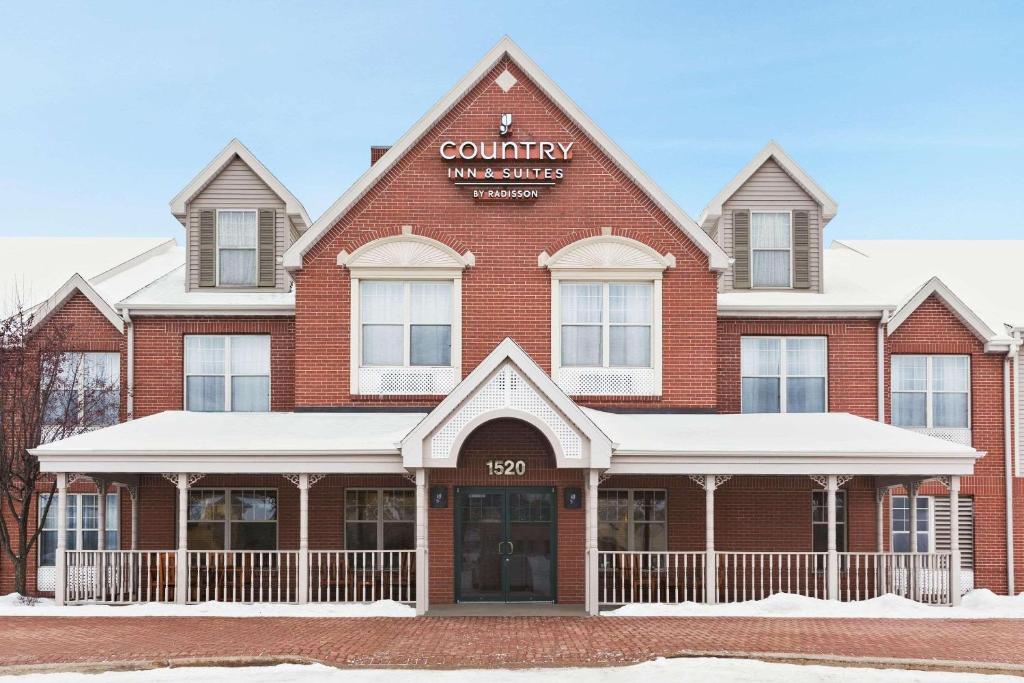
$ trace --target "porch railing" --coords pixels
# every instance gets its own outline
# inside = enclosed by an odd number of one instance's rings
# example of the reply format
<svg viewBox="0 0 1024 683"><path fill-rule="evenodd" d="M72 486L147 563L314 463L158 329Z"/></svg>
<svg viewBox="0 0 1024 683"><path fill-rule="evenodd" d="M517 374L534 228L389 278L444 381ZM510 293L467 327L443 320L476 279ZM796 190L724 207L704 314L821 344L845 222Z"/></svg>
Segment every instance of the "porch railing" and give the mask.
<svg viewBox="0 0 1024 683"><path fill-rule="evenodd" d="M98 603L119 604L145 602L173 602L175 598L176 556L174 551L146 551L114 550L94 551L68 550L65 555L67 564L65 591L65 598L68 603Z"/></svg>
<svg viewBox="0 0 1024 683"><path fill-rule="evenodd" d="M298 550L276 551L187 551L189 582L186 600L191 603L210 601L257 603L266 602L290 603L298 601Z"/></svg>
<svg viewBox="0 0 1024 683"><path fill-rule="evenodd" d="M916 601L931 604L950 604L952 596L950 589L950 567L951 557L949 553L840 553L840 600L858 600L871 598L890 593Z"/></svg>
<svg viewBox="0 0 1024 683"><path fill-rule="evenodd" d="M716 552L718 592L718 600L722 602L737 602L762 599L778 593L790 593L816 598L827 598L827 577L826 573L827 553L799 552Z"/></svg>
<svg viewBox="0 0 1024 683"><path fill-rule="evenodd" d="M378 600L392 600L405 603L414 603L416 598L415 550L364 551L360 550L332 551L310 550L309 555L309 602L368 602Z"/></svg>
<svg viewBox="0 0 1024 683"><path fill-rule="evenodd" d="M706 554L702 551L684 552L648 552L602 551L598 553L599 565L599 605L617 605L629 603L675 603L691 601L705 601L704 571Z"/></svg>

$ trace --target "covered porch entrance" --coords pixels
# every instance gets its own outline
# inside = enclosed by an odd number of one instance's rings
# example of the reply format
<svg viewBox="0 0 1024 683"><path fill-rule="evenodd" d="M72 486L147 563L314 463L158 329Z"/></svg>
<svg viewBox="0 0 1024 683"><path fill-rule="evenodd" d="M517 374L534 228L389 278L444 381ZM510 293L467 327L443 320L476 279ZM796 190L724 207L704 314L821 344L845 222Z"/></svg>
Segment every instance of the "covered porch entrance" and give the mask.
<svg viewBox="0 0 1024 683"><path fill-rule="evenodd" d="M455 548L455 596L457 602L554 602L556 598L556 505L554 488L508 487L495 488L475 487L458 487L456 491Z"/></svg>

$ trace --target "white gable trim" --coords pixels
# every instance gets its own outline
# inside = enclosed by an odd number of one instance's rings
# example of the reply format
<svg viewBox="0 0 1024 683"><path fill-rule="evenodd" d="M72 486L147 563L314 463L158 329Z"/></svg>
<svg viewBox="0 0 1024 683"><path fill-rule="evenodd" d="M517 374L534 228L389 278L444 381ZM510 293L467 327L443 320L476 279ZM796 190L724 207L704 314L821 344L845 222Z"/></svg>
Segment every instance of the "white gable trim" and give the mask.
<svg viewBox="0 0 1024 683"><path fill-rule="evenodd" d="M837 203L774 141L770 141L708 204L698 219L698 224L706 227L715 223L721 216L724 203L730 199L739 189L771 157L822 207L823 219L826 223L837 214Z"/></svg>
<svg viewBox="0 0 1024 683"><path fill-rule="evenodd" d="M283 265L290 270L301 270L303 256L426 134L507 54L562 111L579 126L610 159L646 193L707 256L711 270L725 270L731 261L726 253L599 128L509 37L505 36L443 97L421 118L326 211L283 255Z"/></svg>
<svg viewBox="0 0 1024 683"><path fill-rule="evenodd" d="M237 156L285 203L287 215L299 217L305 226L310 225L310 219L302 203L236 138L231 140L170 202L171 211L183 224L186 216L186 205Z"/></svg>
<svg viewBox="0 0 1024 683"><path fill-rule="evenodd" d="M435 408L402 440L403 464L408 468L429 466L455 467L459 448L467 435L477 426L491 420L506 417L522 419L536 426L550 441L560 467L584 467L607 468L611 463L612 442L576 403L566 395L521 347L507 337ZM431 438L447 426L454 416L464 409L469 410L460 421L461 425L446 436L445 454L441 457L429 451ZM484 391L505 392L517 400L503 400L491 405L473 405L473 400ZM508 388L509 379L525 383L516 390ZM539 399L540 410L531 410L527 404ZM574 434L580 443L572 443Z"/></svg>
<svg viewBox="0 0 1024 683"><path fill-rule="evenodd" d="M67 282L45 301L38 305L33 312L32 328L42 324L56 312L77 292L81 292L96 308L120 333L124 333L124 322L113 306L109 303L79 274L75 273Z"/></svg>
<svg viewBox="0 0 1024 683"><path fill-rule="evenodd" d="M982 341L986 343L986 350L1005 350L1001 344L999 349L991 348L989 345L998 335L976 314L938 277L932 277L920 287L914 295L893 314L887 325L887 334L891 335L918 309L921 304L934 294L952 311L962 323L966 326Z"/></svg>

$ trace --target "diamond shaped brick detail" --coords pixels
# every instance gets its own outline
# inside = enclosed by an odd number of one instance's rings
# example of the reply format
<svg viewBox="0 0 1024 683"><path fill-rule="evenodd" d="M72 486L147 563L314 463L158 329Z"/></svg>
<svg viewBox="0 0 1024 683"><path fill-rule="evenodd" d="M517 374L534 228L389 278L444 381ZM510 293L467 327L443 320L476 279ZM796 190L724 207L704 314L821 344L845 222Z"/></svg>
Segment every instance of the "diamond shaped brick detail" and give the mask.
<svg viewBox="0 0 1024 683"><path fill-rule="evenodd" d="M507 92L517 83L517 79L506 69L495 79L495 83L505 92Z"/></svg>

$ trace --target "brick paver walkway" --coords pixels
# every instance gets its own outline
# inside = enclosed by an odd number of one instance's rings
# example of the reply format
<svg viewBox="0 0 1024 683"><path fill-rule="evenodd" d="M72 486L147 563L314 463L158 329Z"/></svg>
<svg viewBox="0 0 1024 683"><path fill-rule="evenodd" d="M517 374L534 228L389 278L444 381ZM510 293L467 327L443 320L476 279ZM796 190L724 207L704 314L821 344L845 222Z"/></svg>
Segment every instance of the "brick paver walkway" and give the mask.
<svg viewBox="0 0 1024 683"><path fill-rule="evenodd" d="M853 657L885 657L1024 664L1024 622L1009 620L903 620L751 618L540 618L535 617L378 619L233 618L19 618L0 618L0 666L33 664L163 660L183 658L284 656L312 658L336 666L375 667L509 667L623 664L694 652L791 653Z"/></svg>

